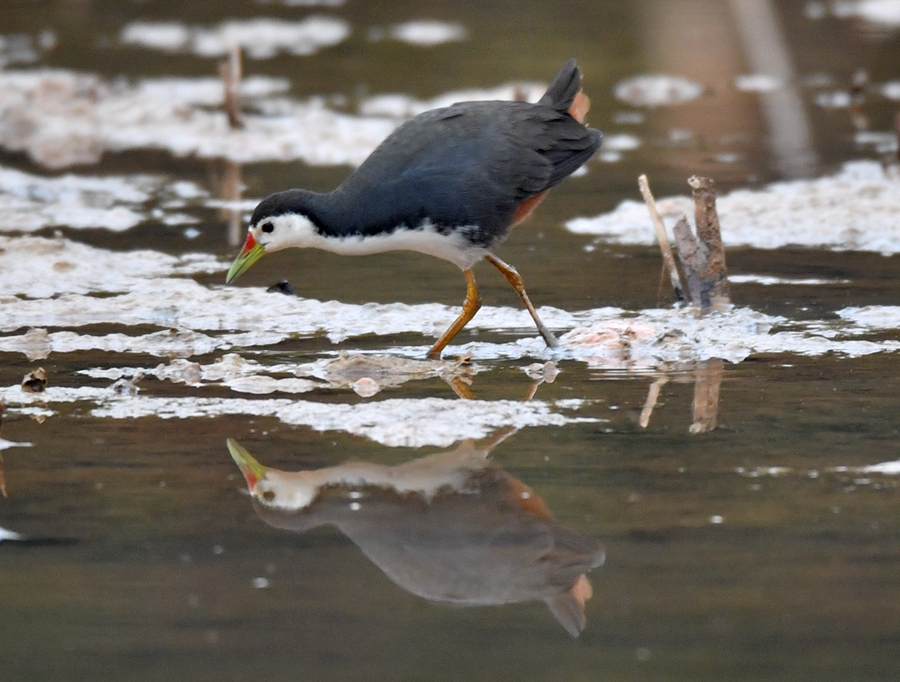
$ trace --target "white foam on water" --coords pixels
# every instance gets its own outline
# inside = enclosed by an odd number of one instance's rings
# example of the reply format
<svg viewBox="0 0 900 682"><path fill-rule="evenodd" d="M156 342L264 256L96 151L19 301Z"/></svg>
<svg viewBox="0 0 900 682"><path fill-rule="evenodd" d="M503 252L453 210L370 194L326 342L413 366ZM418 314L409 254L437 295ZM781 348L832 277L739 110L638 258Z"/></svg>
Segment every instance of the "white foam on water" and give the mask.
<svg viewBox="0 0 900 682"><path fill-rule="evenodd" d="M729 284L746 284L744 283L758 284L766 286L780 285L801 286L813 286L837 284L849 283L851 280L847 280L812 278L789 278L764 275L750 274L729 274L728 278Z"/></svg>
<svg viewBox="0 0 900 682"><path fill-rule="evenodd" d="M816 94L815 101L818 106L828 109L845 109L851 106L853 99L849 91L834 91Z"/></svg>
<svg viewBox="0 0 900 682"><path fill-rule="evenodd" d="M799 474L810 480L816 480L821 477L818 470L799 471L789 467L775 466L761 466L753 468L737 467L736 471L739 475L752 478L766 477L779 477L794 474ZM897 460L859 467L846 465L826 468L824 472L832 474L867 474L900 475L900 460ZM874 482L870 479L857 479L853 482L860 485L867 485Z"/></svg>
<svg viewBox="0 0 900 682"><path fill-rule="evenodd" d="M630 151L639 148L642 144L642 140L638 137L634 135L618 133L616 134L604 135L602 146L602 150Z"/></svg>
<svg viewBox="0 0 900 682"><path fill-rule="evenodd" d="M14 308L19 303L27 305L29 301L18 298L41 299L62 295L68 299L55 299L51 307L60 304L77 315L77 303L72 307L72 297L78 294L126 292L140 285L159 306L160 297L152 295L154 278L221 271L227 266L211 255L198 253L173 256L150 250L139 250L116 252L97 248L62 238L54 239L28 236L14 237L0 235L0 270L6 275L0 279L0 297L18 297L6 300L3 308ZM13 318L0 311L0 316L10 323ZM31 325L27 323L18 326L60 326L52 324ZM53 316L41 316L52 322ZM178 280L167 280L177 286ZM86 321L72 326L91 323Z"/></svg>
<svg viewBox="0 0 900 682"><path fill-rule="evenodd" d="M644 74L627 79L616 84L613 91L617 98L633 106L654 107L680 104L700 97L704 91L704 87L700 84L678 76L661 74Z"/></svg>
<svg viewBox="0 0 900 682"><path fill-rule="evenodd" d="M299 101L283 96L290 86L286 79L253 77L241 81L241 100L246 103L242 129L231 129L222 107L223 85L217 78L166 78L108 82L96 76L60 70L43 69L27 71L0 71L0 147L27 154L34 162L51 169L98 162L104 153L137 149L162 149L176 156L226 158L240 163L301 160L312 165L359 165L405 119L427 110L463 101L487 99L524 99L535 102L543 93L546 86L533 83L508 84L494 89L455 91L424 102L402 95L376 95L362 102L358 116L336 111L321 96ZM621 148L633 148L636 138L622 136Z"/></svg>
<svg viewBox="0 0 900 682"><path fill-rule="evenodd" d="M30 36L16 35L0 35L0 68L4 67L8 64L17 62L22 63L27 63L36 61L37 55L31 47L30 40Z"/></svg>
<svg viewBox="0 0 900 682"><path fill-rule="evenodd" d="M888 475L900 475L900 460L895 460L897 461L884 462L863 467L862 470L863 473L878 473Z"/></svg>
<svg viewBox="0 0 900 682"><path fill-rule="evenodd" d="M228 266L207 254L168 255L152 251L113 252L62 239L0 237L0 267L5 275L0 281L0 330L20 333L0 338L0 348L35 358L90 349L186 358L218 351L274 345L290 337L325 336L334 343L365 335L386 336L415 333L434 339L458 316L458 307L435 304L409 305L403 303L354 305L267 293L264 289L201 285L185 275L223 271ZM593 365L637 369L716 358L738 362L755 353L792 353L810 355L832 352L850 356L896 351L897 341L868 341L856 337L900 327L898 308L876 307L840 311L840 320L794 323L791 330L772 333L773 327L788 321L736 306L724 314L702 315L689 308L632 311L610 308L571 312L545 306L539 311L547 326L562 334L560 356L580 359ZM553 357L535 333L533 323L526 310L509 307L484 307L468 326L472 328L527 336L508 343L472 343L450 351L472 352L474 359ZM133 336L120 331L102 336L76 333L75 328L102 323L122 328L151 325L162 330ZM421 358L425 348L397 349L398 353ZM384 374L397 374L395 366Z"/></svg>
<svg viewBox="0 0 900 682"><path fill-rule="evenodd" d="M893 131L858 131L854 133L854 140L856 144L862 147L872 147L875 152L884 155L891 153L896 153L898 146L897 134Z"/></svg>
<svg viewBox="0 0 900 682"><path fill-rule="evenodd" d="M877 331L900 329L900 306L874 306L850 307L837 311L837 315L843 320L857 324L863 334L866 330Z"/></svg>
<svg viewBox="0 0 900 682"><path fill-rule="evenodd" d="M873 251L888 255L900 252L900 179L886 174L881 164L873 161L854 161L846 164L838 174L817 179L775 183L761 190L740 189L717 197L717 208L721 221L723 241L726 247L747 246L764 249L800 246L845 250ZM651 245L655 243L655 235L645 203L627 199L612 212L591 218L577 218L566 223L566 228L575 233L597 235L610 243ZM656 200L671 236L671 228L682 215L694 216L693 200L687 195Z"/></svg>
<svg viewBox="0 0 900 682"><path fill-rule="evenodd" d="M432 20L415 20L391 26L386 29L373 28L369 33L369 37L372 41L388 38L420 47L431 47L452 42L457 42L467 40L468 32L462 24L454 22L447 22Z"/></svg>
<svg viewBox="0 0 900 682"><path fill-rule="evenodd" d="M187 52L206 57L226 56L236 43L250 59L269 59L281 53L303 56L314 54L325 48L341 43L351 34L349 23L336 18L324 16L313 16L300 21L290 21L268 18L261 18L226 21L213 28L193 26L172 22L134 22L125 26L120 33L120 43L173 53Z"/></svg>
<svg viewBox="0 0 900 682"><path fill-rule="evenodd" d="M11 441L0 437L0 452L7 449L15 447L32 447L34 443L26 442L21 442Z"/></svg>
<svg viewBox="0 0 900 682"><path fill-rule="evenodd" d="M13 541L24 540L25 536L21 534L14 532L0 526L0 542L5 541Z"/></svg>
<svg viewBox="0 0 900 682"><path fill-rule="evenodd" d="M83 402L95 404L90 415L96 418L129 419L152 417L163 419L208 418L229 415L271 417L291 426L305 426L318 431L339 431L361 436L390 447L448 447L461 440L485 438L499 428L510 426L518 429L542 426L561 426L595 420L572 414L585 404L566 401L564 407L537 400L524 402L505 400L490 401L432 398L412 399L389 399L352 405L285 399L208 398L198 397L171 398L120 394L111 388L82 387L74 388L49 386L39 394L23 391L18 385L0 389L0 397L12 412L35 404L46 405Z"/></svg>
<svg viewBox="0 0 900 682"><path fill-rule="evenodd" d="M332 8L339 7L345 4L346 0L255 0L256 3L261 5L270 4L279 4L291 7L309 7L320 6Z"/></svg>
<svg viewBox="0 0 900 682"><path fill-rule="evenodd" d="M832 11L835 16L841 17L860 18L871 22L888 26L900 26L900 4L895 0L840 0L832 4Z"/></svg>
<svg viewBox="0 0 900 682"><path fill-rule="evenodd" d="M735 87L739 90L749 92L770 92L784 87L784 83L782 79L768 74L760 73L739 75L735 77Z"/></svg>
<svg viewBox="0 0 900 682"><path fill-rule="evenodd" d="M98 162L104 152L137 149L163 149L175 155L230 159L239 162L302 160L313 165L360 164L399 122L382 118L352 116L329 109L320 97L301 102L276 96L289 86L284 79L248 78L241 85L242 100L260 113L245 113L243 130L230 129L225 112L218 110L223 99L221 81L213 78L198 79L170 78L144 80L132 85L120 80L112 84L94 75L44 69L29 71L0 71L0 146L9 150L27 153L34 162L51 169Z"/></svg>
<svg viewBox="0 0 900 682"><path fill-rule="evenodd" d="M168 185L162 177L141 175L97 177L71 174L55 177L39 176L0 166L0 232L30 232L50 227L63 226L70 229L106 229L119 232L129 229L150 218L148 203L154 201L157 207L153 216L166 223L186 224L196 219L167 208L166 199L176 196L204 197L206 192L192 183L182 181Z"/></svg>

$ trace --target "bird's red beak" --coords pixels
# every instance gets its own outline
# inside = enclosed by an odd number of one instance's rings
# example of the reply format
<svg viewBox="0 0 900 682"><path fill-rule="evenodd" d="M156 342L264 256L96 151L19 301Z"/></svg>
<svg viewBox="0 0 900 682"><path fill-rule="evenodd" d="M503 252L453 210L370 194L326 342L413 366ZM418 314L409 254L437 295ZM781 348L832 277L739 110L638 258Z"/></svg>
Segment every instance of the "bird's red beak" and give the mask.
<svg viewBox="0 0 900 682"><path fill-rule="evenodd" d="M227 441L227 446L231 455L239 467L246 480L249 490L252 492L257 482L265 476L266 472L266 467L262 465L244 448L234 440L229 438Z"/></svg>
<svg viewBox="0 0 900 682"><path fill-rule="evenodd" d="M248 232L247 238L241 251L230 268L226 277L226 284L230 284L233 281L254 264L261 256L265 254L265 249L262 245L258 244L253 236L252 232Z"/></svg>

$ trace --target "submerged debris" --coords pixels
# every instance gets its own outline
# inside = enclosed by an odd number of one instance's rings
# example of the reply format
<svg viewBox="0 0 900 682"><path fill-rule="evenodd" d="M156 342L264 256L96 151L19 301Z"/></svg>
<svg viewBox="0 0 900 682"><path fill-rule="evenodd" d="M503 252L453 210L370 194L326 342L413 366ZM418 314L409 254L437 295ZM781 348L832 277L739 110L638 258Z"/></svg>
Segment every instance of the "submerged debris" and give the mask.
<svg viewBox="0 0 900 682"><path fill-rule="evenodd" d="M290 296L296 296L296 293L292 286L288 280L282 280L270 286L266 290L267 293L279 293Z"/></svg>
<svg viewBox="0 0 900 682"><path fill-rule="evenodd" d="M123 395L134 396L138 394L140 390L137 384L143 377L143 372L137 371L132 377L128 378L123 377L117 380L110 386L110 390L117 395Z"/></svg>
<svg viewBox="0 0 900 682"><path fill-rule="evenodd" d="M45 390L47 383L47 376L44 368L40 367L23 377L21 384L23 391L35 393L39 393Z"/></svg>

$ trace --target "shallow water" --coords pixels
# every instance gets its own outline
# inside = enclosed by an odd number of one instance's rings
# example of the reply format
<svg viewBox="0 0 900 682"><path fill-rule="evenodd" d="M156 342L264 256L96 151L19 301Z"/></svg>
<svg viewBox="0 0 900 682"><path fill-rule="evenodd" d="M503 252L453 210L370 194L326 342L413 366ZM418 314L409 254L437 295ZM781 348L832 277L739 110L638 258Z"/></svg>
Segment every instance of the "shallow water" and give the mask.
<svg viewBox="0 0 900 682"><path fill-rule="evenodd" d="M900 440L894 360L900 344L898 174L893 116L900 107L900 3L691 1L454 4L327 2L135 3L73 0L6 4L0 9L0 398L4 405L0 435L0 668L4 680L494 679L879 680L896 678L900 625ZM290 186L332 188L406 115L461 97L534 97L569 56L578 57L606 145L582 174L561 184L498 253L518 268L545 320L564 340L560 353L548 352L507 284L484 266L477 269L484 307L439 364L421 360L464 298L464 282L454 266L410 253L351 259L318 252L273 253L227 289L223 277L242 239L241 219L265 193ZM718 182L734 310L706 318L671 306L649 220L641 233L636 176L647 172L657 198L686 196L688 175L707 174ZM225 442L230 437L275 470L345 472L316 489L291 487L292 509L274 516L251 497ZM217 64L232 39L244 42L246 129L230 133L218 108ZM580 604L562 618L547 598L575 589L586 618L578 638ZM48 378L44 392L24 392L21 378L42 366ZM264 291L286 278L298 297ZM661 200L670 227L681 204ZM576 566L563 578L549 569L557 561ZM851 79L862 68L869 80L854 91Z"/></svg>

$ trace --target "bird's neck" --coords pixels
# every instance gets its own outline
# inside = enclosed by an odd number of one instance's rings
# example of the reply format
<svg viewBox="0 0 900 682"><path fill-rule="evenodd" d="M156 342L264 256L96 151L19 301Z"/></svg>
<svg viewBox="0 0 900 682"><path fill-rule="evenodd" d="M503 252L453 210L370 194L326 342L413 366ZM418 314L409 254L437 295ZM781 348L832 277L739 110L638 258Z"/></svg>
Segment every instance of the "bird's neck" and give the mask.
<svg viewBox="0 0 900 682"><path fill-rule="evenodd" d="M317 235L325 239L340 239L355 227L355 221L356 214L360 207L360 203L345 193L341 186L335 190L325 193L319 193L306 190L293 190L296 194L292 202L292 208L299 214L306 216L312 224Z"/></svg>

